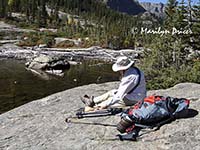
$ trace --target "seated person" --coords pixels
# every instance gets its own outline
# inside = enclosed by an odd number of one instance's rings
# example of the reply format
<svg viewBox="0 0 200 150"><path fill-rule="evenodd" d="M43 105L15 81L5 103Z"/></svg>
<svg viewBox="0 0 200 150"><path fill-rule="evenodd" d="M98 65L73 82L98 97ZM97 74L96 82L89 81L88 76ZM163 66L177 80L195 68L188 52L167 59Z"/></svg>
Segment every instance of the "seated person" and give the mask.
<svg viewBox="0 0 200 150"><path fill-rule="evenodd" d="M112 69L115 72L120 72L121 76L121 81L117 90L115 89L108 92L100 96L96 97L90 97L86 95L81 99L83 103L87 106L85 110L86 111L91 111L97 109L104 109L108 107L119 107L119 108L127 106L131 106L135 104L139 101L144 99L146 96L146 84L145 80L144 73L134 66L134 61L131 61L128 57L124 56L120 56L117 60L115 64L113 64Z"/></svg>

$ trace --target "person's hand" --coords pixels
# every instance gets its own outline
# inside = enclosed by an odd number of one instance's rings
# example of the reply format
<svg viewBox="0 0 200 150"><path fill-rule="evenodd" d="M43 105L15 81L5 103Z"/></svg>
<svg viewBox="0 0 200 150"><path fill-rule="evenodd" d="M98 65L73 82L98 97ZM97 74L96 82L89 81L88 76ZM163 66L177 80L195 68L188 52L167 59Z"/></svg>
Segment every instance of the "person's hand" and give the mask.
<svg viewBox="0 0 200 150"><path fill-rule="evenodd" d="M85 108L85 112L88 112L96 110L95 109L95 108L87 106Z"/></svg>
<svg viewBox="0 0 200 150"><path fill-rule="evenodd" d="M100 110L105 109L108 107L106 106L98 106L94 109L96 110Z"/></svg>

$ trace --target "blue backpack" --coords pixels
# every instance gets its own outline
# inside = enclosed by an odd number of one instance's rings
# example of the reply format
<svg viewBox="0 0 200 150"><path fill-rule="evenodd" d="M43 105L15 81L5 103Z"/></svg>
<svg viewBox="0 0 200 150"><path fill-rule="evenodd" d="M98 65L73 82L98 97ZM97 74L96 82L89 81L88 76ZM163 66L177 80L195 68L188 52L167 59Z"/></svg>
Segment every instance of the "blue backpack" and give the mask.
<svg viewBox="0 0 200 150"><path fill-rule="evenodd" d="M124 113L122 113L121 121L117 124L117 130L121 133L128 133L125 135L119 135L119 136L122 140L125 136L125 141L126 139L127 141L126 136L130 137L129 133L131 133L131 135L138 127L142 128L147 127L152 128L156 126L160 126L163 123L170 120L181 117L180 115L187 113L190 101L184 98L175 98L171 97L155 96L150 96L139 102L131 108L127 109ZM134 132L134 138L137 134Z"/></svg>

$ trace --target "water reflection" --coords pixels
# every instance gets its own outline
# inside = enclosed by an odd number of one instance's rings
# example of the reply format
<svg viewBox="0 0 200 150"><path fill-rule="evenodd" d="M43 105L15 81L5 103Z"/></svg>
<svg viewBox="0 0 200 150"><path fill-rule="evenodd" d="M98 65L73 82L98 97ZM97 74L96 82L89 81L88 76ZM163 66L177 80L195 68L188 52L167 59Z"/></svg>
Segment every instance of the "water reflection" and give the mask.
<svg viewBox="0 0 200 150"><path fill-rule="evenodd" d="M44 97L51 94L71 88L92 83L101 83L110 81L114 81L118 80L118 76L112 72L111 68L111 64L102 64L102 62L96 61L86 61L81 64L76 66L72 66L68 71L66 71L64 76L62 77L50 75L45 74L45 80L34 73L25 69L24 62L15 60L0 60L0 113L7 111L14 108L31 101L37 99Z"/></svg>

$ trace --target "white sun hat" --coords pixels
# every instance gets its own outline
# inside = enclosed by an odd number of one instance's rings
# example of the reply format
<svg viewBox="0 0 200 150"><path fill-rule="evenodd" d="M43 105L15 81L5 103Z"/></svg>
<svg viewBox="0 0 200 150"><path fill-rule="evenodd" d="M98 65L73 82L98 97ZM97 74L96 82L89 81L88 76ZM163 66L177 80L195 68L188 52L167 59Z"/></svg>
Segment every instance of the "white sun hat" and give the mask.
<svg viewBox="0 0 200 150"><path fill-rule="evenodd" d="M112 65L112 70L115 72L122 70L125 70L129 68L133 65L135 61L130 60L129 58L125 56L122 56L118 58L115 64Z"/></svg>

